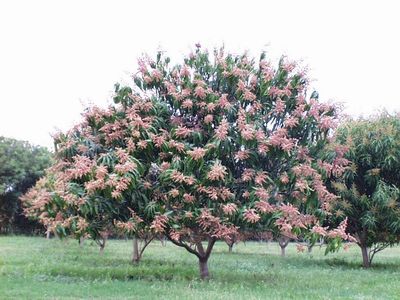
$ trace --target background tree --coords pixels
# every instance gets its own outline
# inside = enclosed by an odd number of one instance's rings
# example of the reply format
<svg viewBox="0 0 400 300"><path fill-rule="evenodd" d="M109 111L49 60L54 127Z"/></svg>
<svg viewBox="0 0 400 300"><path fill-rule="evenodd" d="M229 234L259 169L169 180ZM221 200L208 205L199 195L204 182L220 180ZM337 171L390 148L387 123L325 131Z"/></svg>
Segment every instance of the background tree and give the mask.
<svg viewBox="0 0 400 300"><path fill-rule="evenodd" d="M354 236L361 249L364 267L369 267L376 253L400 241L400 195L399 191L400 185L400 117L385 113L368 119L349 120L338 129L336 136L336 142L349 147L346 157L351 163L342 176L332 183L333 188L342 200L335 203L335 216L338 220L345 215L348 219L348 232Z"/></svg>
<svg viewBox="0 0 400 300"><path fill-rule="evenodd" d="M0 232L32 232L37 227L38 223L29 222L22 213L22 207L19 198L19 196L26 192L44 174L44 170L51 165L52 155L46 148L31 145L27 142L15 140L10 138L0 137Z"/></svg>
<svg viewBox="0 0 400 300"><path fill-rule="evenodd" d="M160 52L154 61L148 57L140 58L138 73L134 75L134 87L116 87L115 105L105 110L91 108L84 116L84 121L66 134L58 137L57 190L62 191L61 202L66 205L59 213L45 216L49 222L58 222L57 226L72 225L81 220L85 221L85 229L93 231L97 222L90 221L90 216L108 214L107 222L112 219L136 228L147 225L156 234L163 234L174 244L184 248L198 258L201 278L209 278L208 260L217 239L227 240L237 232L239 227L265 232L273 228L287 235L294 236L304 230L318 231L320 221L331 208L330 204L336 197L325 188L320 163L313 155L328 142L327 138L337 119L337 111L334 105L320 103L315 92L307 99L306 90L308 82L303 71L283 57L275 70L263 53L258 61L245 55L225 55L223 48L212 55L198 47L180 65L170 65L170 59ZM347 238L342 228L331 233L336 236ZM71 205L76 214L71 222L67 222ZM335 163L324 162L326 167L339 168ZM40 200L40 196L27 206L34 207Z"/></svg>

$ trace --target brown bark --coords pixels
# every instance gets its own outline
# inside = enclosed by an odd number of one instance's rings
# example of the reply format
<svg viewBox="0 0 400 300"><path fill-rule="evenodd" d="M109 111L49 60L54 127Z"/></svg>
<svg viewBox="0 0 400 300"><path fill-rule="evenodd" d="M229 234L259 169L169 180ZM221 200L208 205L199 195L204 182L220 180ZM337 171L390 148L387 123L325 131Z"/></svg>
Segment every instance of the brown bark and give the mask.
<svg viewBox="0 0 400 300"><path fill-rule="evenodd" d="M289 243L289 238L285 237L280 237L279 239L278 237L278 242L281 249L281 256L284 257L286 256L286 251L285 251L287 246Z"/></svg>
<svg viewBox="0 0 400 300"><path fill-rule="evenodd" d="M363 266L365 268L369 268L371 265L369 257L368 248L368 247L364 245L360 245L361 251L362 252Z"/></svg>
<svg viewBox="0 0 400 300"><path fill-rule="evenodd" d="M356 233L357 243L361 249L363 263L363 267L365 268L369 268L371 265L371 261L369 257L369 250L367 244L367 230L366 228L362 228L362 231Z"/></svg>
<svg viewBox="0 0 400 300"><path fill-rule="evenodd" d="M100 254L101 255L103 255L105 246L106 244L107 239L108 238L104 237L100 240L99 246L100 244L100 250L99 248Z"/></svg>
<svg viewBox="0 0 400 300"><path fill-rule="evenodd" d="M200 274L200 278L203 280L209 279L210 274L209 276L208 263L208 257L206 258L199 258L199 264Z"/></svg>
<svg viewBox="0 0 400 300"><path fill-rule="evenodd" d="M134 237L133 238L133 250L132 263L137 264L138 264L140 260L140 256L139 249L138 240L136 236Z"/></svg>

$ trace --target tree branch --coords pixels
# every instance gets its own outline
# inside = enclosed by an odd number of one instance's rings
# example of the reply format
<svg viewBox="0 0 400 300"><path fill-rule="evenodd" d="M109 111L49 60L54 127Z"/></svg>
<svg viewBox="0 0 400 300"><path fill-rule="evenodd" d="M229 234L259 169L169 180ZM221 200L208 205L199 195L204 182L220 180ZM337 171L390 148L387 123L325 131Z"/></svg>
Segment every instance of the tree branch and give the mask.
<svg viewBox="0 0 400 300"><path fill-rule="evenodd" d="M189 252L195 255L200 259L201 257L201 255L196 251L189 246L183 242L179 242L171 238L169 234L165 233L166 237L174 244L176 245L184 248Z"/></svg>

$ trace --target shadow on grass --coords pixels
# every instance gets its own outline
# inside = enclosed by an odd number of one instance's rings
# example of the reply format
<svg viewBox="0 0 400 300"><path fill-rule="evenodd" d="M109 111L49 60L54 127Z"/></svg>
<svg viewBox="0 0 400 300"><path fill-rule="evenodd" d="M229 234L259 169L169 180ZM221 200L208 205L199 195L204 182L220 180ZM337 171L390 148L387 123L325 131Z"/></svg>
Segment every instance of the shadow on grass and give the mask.
<svg viewBox="0 0 400 300"><path fill-rule="evenodd" d="M145 281L149 282L158 281L183 281L187 282L196 281L202 282L199 278L199 273L197 263L191 264L184 264L171 262L167 262L160 260L144 260L138 265L126 264L126 260L119 260L123 263L107 262L102 266L98 265L94 266L84 266L75 264L56 266L37 271L35 275L40 281L55 281L70 282L86 280L95 281L109 280L128 281ZM282 281L279 275L275 274L269 274L265 272L235 272L214 266L210 267L211 281L219 283L223 285L239 284L243 286L254 286L254 283L266 283L270 285L275 285Z"/></svg>
<svg viewBox="0 0 400 300"><path fill-rule="evenodd" d="M400 265L399 265L395 263L375 263L373 262L370 268L363 268L361 262L355 261L350 261L343 259L336 258L332 258L330 259L320 260L320 265L325 264L329 266L335 267L339 267L343 269L347 269L356 270L364 269L366 271L370 270L373 271L399 271L400 269Z"/></svg>

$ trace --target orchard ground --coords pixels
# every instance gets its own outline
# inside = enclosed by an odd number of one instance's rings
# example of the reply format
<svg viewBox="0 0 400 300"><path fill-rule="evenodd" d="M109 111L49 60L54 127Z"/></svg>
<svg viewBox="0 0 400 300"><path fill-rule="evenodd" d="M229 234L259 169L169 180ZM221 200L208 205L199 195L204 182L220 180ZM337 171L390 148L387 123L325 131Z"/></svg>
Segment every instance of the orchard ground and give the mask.
<svg viewBox="0 0 400 300"><path fill-rule="evenodd" d="M210 258L209 265L212 278L208 281L198 280L198 263L196 257L168 242L165 247L158 241L152 242L145 252L140 265L134 265L130 263L132 244L130 240L109 240L103 255L99 255L98 245L87 240L81 248L75 240L46 239L38 237L0 236L0 299L161 299L363 299L400 299L400 247L389 248L378 254L375 259L373 267L367 270L362 268L360 250L356 245L351 245L349 249L325 256L323 247L314 247L312 254L297 252L295 244L289 244L286 257L282 259L277 243L248 242L235 245L233 253L228 253L228 246L222 242L218 242Z"/></svg>

